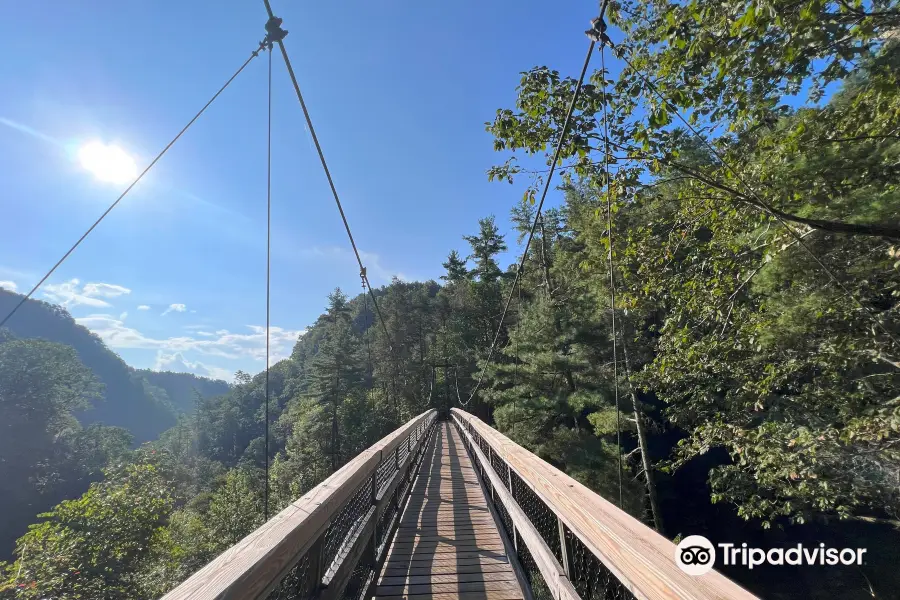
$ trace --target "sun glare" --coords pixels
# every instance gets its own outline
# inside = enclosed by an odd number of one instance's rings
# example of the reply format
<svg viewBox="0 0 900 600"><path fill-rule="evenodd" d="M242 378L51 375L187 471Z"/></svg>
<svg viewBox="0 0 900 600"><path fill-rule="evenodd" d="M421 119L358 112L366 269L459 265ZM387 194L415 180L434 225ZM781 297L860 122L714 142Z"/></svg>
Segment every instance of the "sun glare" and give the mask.
<svg viewBox="0 0 900 600"><path fill-rule="evenodd" d="M138 171L134 159L118 146L104 144L98 141L93 141L85 144L78 150L78 158L83 168L94 175L99 181L121 184L131 182L136 178Z"/></svg>

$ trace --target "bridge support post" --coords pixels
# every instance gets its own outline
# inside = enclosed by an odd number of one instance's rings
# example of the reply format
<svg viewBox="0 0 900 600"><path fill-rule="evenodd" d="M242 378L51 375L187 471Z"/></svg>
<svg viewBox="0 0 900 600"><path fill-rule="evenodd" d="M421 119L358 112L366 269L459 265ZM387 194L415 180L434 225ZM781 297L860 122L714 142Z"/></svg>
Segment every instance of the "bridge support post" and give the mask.
<svg viewBox="0 0 900 600"><path fill-rule="evenodd" d="M558 533L559 537L563 571L567 578L572 582L572 567L573 557L571 545L568 542L565 533L566 526L561 519L557 515Z"/></svg>
<svg viewBox="0 0 900 600"><path fill-rule="evenodd" d="M308 553L310 557L309 570L309 575L311 582L310 597L317 598L322 588L322 581L325 573L324 564L324 532L313 544Z"/></svg>

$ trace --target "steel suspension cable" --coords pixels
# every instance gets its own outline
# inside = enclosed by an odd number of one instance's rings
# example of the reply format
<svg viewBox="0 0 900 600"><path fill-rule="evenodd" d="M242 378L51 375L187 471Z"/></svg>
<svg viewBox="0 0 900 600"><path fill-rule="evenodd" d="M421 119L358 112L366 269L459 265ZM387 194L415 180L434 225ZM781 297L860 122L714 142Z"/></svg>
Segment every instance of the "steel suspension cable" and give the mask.
<svg viewBox="0 0 900 600"><path fill-rule="evenodd" d="M611 180L609 165L610 148L609 139L608 89L606 82L605 49L606 44L604 40L601 44L600 52L601 60L601 72L603 79L603 117L604 137L606 141L604 152L604 171L606 190L606 199L608 238L608 257L612 345L614 396L616 423L616 434L618 473L619 508L623 508L623 468L621 434L621 415L619 395L616 317L616 288L614 272L614 257L612 203L612 196L614 187Z"/></svg>
<svg viewBox="0 0 900 600"><path fill-rule="evenodd" d="M515 390L519 384L519 365L520 361L519 350L519 337L517 334L514 342L515 364L514 368L513 389ZM513 397L513 435L515 435L518 424L518 393L516 392ZM518 287L517 321L517 327L520 327L522 322L522 285Z"/></svg>
<svg viewBox="0 0 900 600"><path fill-rule="evenodd" d="M365 317L363 337L366 348L367 358L367 362L369 377L373 377L374 373L371 350L368 332L369 327L368 310L368 303L367 286L365 278L363 278L362 283L364 302L364 309L363 313Z"/></svg>
<svg viewBox="0 0 900 600"><path fill-rule="evenodd" d="M370 296L388 342L392 354L394 350L393 343L369 280L358 249L352 233L338 193L326 161L322 147L319 141L308 109L301 91L289 57L282 39L276 39L297 97L303 111L304 117L336 204L360 270L360 275L367 283ZM274 15L269 0L263 0L270 20L277 19Z"/></svg>
<svg viewBox="0 0 900 600"><path fill-rule="evenodd" d="M261 43L259 48L250 54L251 55L196 114L156 156L148 165L121 194L68 250L12 309L0 322L0 327L6 324L9 320L34 294L47 280L55 272L106 217L142 179L207 109L237 77L258 54L262 47Z"/></svg>
<svg viewBox="0 0 900 600"><path fill-rule="evenodd" d="M266 362L265 385L265 474L264 511L265 521L269 520L270 473L270 343L271 255L271 175L272 153L272 46L269 42L268 49L268 73L267 150L267 209L266 258Z"/></svg>
<svg viewBox="0 0 900 600"><path fill-rule="evenodd" d="M839 289L867 314L876 326L900 349L900 341L885 326L869 308L848 288L840 281L836 275L804 240L802 236L784 219L774 207L763 199L753 186L751 186L741 174L706 137L701 134L680 112L675 104L663 94L655 84L644 74L635 68L633 64L621 49L614 46L609 42L618 57L624 61L628 66L657 97L672 110L675 115L688 129L696 137L708 148L721 165L728 169L750 194L756 202L757 206L776 219L796 242L817 264L820 268Z"/></svg>
<svg viewBox="0 0 900 600"><path fill-rule="evenodd" d="M541 215L541 211L544 203L566 139L566 135L580 95L584 81L596 43L592 38L587 54L560 132L556 148L551 163L550 168L534 219L529 231L524 250L502 312L499 324L490 347L488 355L476 384L466 401L462 402L462 406L467 406L474 397L483 382L487 368L491 361L501 334L504 322L523 271L529 248L535 233Z"/></svg>

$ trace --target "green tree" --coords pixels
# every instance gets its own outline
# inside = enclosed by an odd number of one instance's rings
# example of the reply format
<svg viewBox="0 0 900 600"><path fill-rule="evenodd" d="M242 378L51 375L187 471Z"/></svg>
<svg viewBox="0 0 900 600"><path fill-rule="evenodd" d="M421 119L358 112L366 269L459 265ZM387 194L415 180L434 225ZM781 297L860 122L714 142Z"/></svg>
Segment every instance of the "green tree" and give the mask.
<svg viewBox="0 0 900 600"><path fill-rule="evenodd" d="M16 561L7 568L5 591L15 591L17 598L44 598L48 597L122 599L138 596L134 575L140 560L147 555L148 542L163 525L176 504L165 476L152 463L140 463L127 466L118 472L108 472L106 481L92 484L89 490L78 499L64 501L42 516L45 520L31 528L16 544Z"/></svg>
<svg viewBox="0 0 900 600"><path fill-rule="evenodd" d="M442 265L446 270L446 274L441 276L441 279L448 282L449 284L456 283L466 280L469 275L468 269L466 267L466 261L461 258L456 250L451 250L446 261Z"/></svg>

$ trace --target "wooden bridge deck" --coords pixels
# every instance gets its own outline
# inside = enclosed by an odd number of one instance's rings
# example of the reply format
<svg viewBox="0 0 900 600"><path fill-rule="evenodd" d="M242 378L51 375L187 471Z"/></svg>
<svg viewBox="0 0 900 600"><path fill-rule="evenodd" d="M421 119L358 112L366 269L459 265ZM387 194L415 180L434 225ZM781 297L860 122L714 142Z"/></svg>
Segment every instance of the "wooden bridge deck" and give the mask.
<svg viewBox="0 0 900 600"><path fill-rule="evenodd" d="M419 476L416 480L378 581L375 594L377 600L452 600L458 598L468 600L523 600L523 593L509 560L500 534L470 460L455 428L449 422L440 423L430 448L426 452Z"/></svg>

